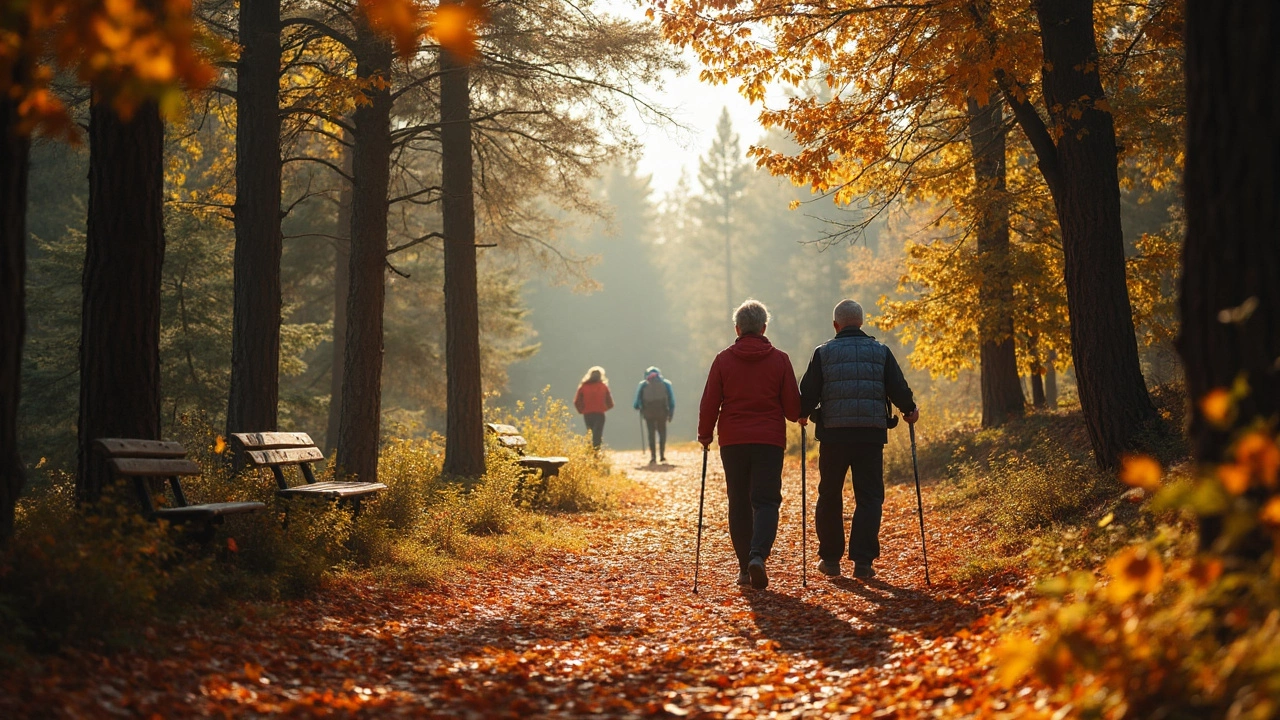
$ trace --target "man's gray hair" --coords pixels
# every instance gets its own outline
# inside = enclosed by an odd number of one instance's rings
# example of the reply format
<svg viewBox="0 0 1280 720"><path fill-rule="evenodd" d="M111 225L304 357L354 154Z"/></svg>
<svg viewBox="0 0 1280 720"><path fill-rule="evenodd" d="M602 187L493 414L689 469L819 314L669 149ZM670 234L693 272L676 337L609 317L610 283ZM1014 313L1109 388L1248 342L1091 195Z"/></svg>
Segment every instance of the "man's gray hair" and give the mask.
<svg viewBox="0 0 1280 720"><path fill-rule="evenodd" d="M856 327L861 327L864 322L865 317L863 308L860 304L850 299L845 299L836 305L833 312L833 321L842 328L851 326Z"/></svg>
<svg viewBox="0 0 1280 720"><path fill-rule="evenodd" d="M737 308L733 315L734 323L742 333L754 333L759 334L763 332L770 317L766 306L762 303L753 299L748 299Z"/></svg>

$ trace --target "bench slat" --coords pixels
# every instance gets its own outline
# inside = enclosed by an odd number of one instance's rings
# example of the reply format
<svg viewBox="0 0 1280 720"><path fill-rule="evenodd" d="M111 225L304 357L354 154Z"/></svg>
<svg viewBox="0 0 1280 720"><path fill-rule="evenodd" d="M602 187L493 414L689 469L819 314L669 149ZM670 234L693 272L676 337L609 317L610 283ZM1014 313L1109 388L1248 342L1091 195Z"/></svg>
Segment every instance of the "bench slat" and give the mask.
<svg viewBox="0 0 1280 720"><path fill-rule="evenodd" d="M212 503L159 509L155 511L156 517L168 519L173 522L183 522L189 520L208 520L213 518L250 513L265 509L265 505L260 502L226 502L224 503Z"/></svg>
<svg viewBox="0 0 1280 720"><path fill-rule="evenodd" d="M489 430L501 436L514 435L520 435L519 430L515 427L511 425L498 423L486 423Z"/></svg>
<svg viewBox="0 0 1280 720"><path fill-rule="evenodd" d="M112 458L183 458L187 455L181 443L172 441L117 438L102 438L95 440L95 445L104 452L107 457Z"/></svg>
<svg viewBox="0 0 1280 720"><path fill-rule="evenodd" d="M320 461L324 459L323 452L315 447L305 447L303 448L257 450L246 453L253 464L259 466L282 465L294 465L306 462Z"/></svg>
<svg viewBox="0 0 1280 720"><path fill-rule="evenodd" d="M543 465L561 467L568 462L568 458L556 456L545 457L531 456L523 456L517 462L522 465L535 466L541 466Z"/></svg>
<svg viewBox="0 0 1280 720"><path fill-rule="evenodd" d="M258 433L236 433L232 435L241 445L246 450L259 450L304 447L314 446L315 444L307 433L283 432L260 432Z"/></svg>
<svg viewBox="0 0 1280 720"><path fill-rule="evenodd" d="M498 438L499 442L505 447L512 448L522 448L527 446L527 440L521 436L503 435Z"/></svg>
<svg viewBox="0 0 1280 720"><path fill-rule="evenodd" d="M128 477L161 477L184 476L197 476L202 473L199 467L193 460L182 458L152 458L119 457L110 459L110 464L116 474Z"/></svg>
<svg viewBox="0 0 1280 720"><path fill-rule="evenodd" d="M284 496L295 495L318 495L332 499L348 497L354 497L371 494L388 488L384 483L364 482L330 481L304 485L278 491L278 495Z"/></svg>

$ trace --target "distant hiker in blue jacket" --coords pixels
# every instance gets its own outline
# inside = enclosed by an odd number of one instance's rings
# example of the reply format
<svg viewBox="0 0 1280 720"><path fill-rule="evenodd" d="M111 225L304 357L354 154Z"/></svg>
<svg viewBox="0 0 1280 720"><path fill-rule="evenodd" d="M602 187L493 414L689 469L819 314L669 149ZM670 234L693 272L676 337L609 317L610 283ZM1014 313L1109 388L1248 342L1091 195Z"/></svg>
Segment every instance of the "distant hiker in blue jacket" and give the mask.
<svg viewBox="0 0 1280 720"><path fill-rule="evenodd" d="M672 384L662 376L659 368L651 366L645 372L645 379L638 384L633 408L640 411L648 429L648 439L651 456L650 465L656 464L660 460L665 463L665 448L667 433L667 423L673 419L675 402ZM659 444L655 449L655 435Z"/></svg>

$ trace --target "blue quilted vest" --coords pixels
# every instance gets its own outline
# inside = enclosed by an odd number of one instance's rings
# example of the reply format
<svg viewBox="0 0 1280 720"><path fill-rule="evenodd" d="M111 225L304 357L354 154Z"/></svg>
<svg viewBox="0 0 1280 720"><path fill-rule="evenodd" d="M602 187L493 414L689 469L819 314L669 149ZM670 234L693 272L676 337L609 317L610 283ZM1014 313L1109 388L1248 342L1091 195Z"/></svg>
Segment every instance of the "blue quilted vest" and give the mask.
<svg viewBox="0 0 1280 720"><path fill-rule="evenodd" d="M835 337L818 348L821 363L823 383L821 401L823 427L830 428L857 427L887 428L886 391L884 381L887 347L873 338L866 336Z"/></svg>

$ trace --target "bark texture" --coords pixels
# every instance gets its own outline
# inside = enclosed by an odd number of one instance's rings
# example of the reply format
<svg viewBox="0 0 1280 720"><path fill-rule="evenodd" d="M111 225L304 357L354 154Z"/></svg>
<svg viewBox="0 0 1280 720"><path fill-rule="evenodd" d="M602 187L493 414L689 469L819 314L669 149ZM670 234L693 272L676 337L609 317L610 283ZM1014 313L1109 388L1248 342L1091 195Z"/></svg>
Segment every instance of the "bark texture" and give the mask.
<svg viewBox="0 0 1280 720"><path fill-rule="evenodd" d="M1045 63L1043 86L1045 102L1061 135L1047 157L1044 141L1032 139L1053 195L1063 239L1066 290L1071 322L1071 340L1080 400L1098 466L1115 467L1124 451L1136 448L1138 437L1157 416L1142 377L1126 281L1117 166L1118 158L1114 125L1097 69L1098 55L1094 32L1092 0L1039 0L1035 7L1041 31Z"/></svg>
<svg viewBox="0 0 1280 720"><path fill-rule="evenodd" d="M338 453L339 471L344 475L354 475L365 481L376 481L380 430L381 377L383 353L383 322L388 212L388 193L391 149L390 116L392 101L389 86L392 57L391 41L357 18L357 75L364 81L380 78L386 82L370 83L364 92L368 101L358 105L353 113L353 178L345 354Z"/></svg>
<svg viewBox="0 0 1280 720"><path fill-rule="evenodd" d="M240 0L239 37L243 49L237 66L236 193L235 207L234 296L231 375L226 426L226 433L272 431L277 430L281 314L282 308L280 268L282 249L281 212L281 123L278 92L281 53L279 0Z"/></svg>
<svg viewBox="0 0 1280 720"><path fill-rule="evenodd" d="M163 218L163 123L155 103L143 104L127 122L106 102L95 102L90 109L89 195L83 285L80 355L80 393L77 498L82 502L95 502L111 477L105 464L92 448L93 440L104 437L160 439L160 364L159 353L161 272L165 246Z"/></svg>
<svg viewBox="0 0 1280 720"><path fill-rule="evenodd" d="M353 192L352 184L343 179L340 193L334 244L335 254L334 279L334 312L332 338L331 392L326 433L325 449L331 451L337 448L339 444L342 401L342 385L344 378L347 320L347 308L350 280L350 246ZM345 150L343 168L349 175L352 171L351 151Z"/></svg>
<svg viewBox="0 0 1280 720"><path fill-rule="evenodd" d="M447 389L446 447L443 471L448 474L471 477L479 476L485 471L479 331L479 315L470 110L469 67L442 50L440 96L442 163L442 204L444 247Z"/></svg>
<svg viewBox="0 0 1280 720"><path fill-rule="evenodd" d="M1010 239L1009 210L1006 177L1006 131L1003 114L1003 103L993 93L985 105L972 98L968 101L969 134L974 166L976 202L981 209L976 228L977 250L982 270L982 284L979 290L980 377L983 427L995 427L1024 412L1025 403L1017 367L1012 311L1013 285L1009 267Z"/></svg>
<svg viewBox="0 0 1280 720"><path fill-rule="evenodd" d="M26 326L25 305L26 230L25 225L29 162L29 140L18 132L18 99L0 96L0 184L0 201L5 205L0 217L0 544L13 535L16 503L24 484L24 469L18 449L17 418L21 384L21 365Z"/></svg>
<svg viewBox="0 0 1280 720"><path fill-rule="evenodd" d="M1182 332L1178 345L1184 363L1192 410L1189 430L1195 459L1208 464L1222 460L1235 433L1259 421L1274 424L1280 417L1280 241L1280 207L1275 200L1280 193L1280 104L1280 7L1268 0L1246 0L1230 3L1190 0L1187 4L1187 83L1188 119L1185 182L1187 224L1180 303ZM1239 375L1245 378L1251 391L1239 404L1231 427L1219 428L1207 421L1197 401L1214 388L1230 388ZM1205 523L1201 539L1210 543L1217 533L1216 522Z"/></svg>

